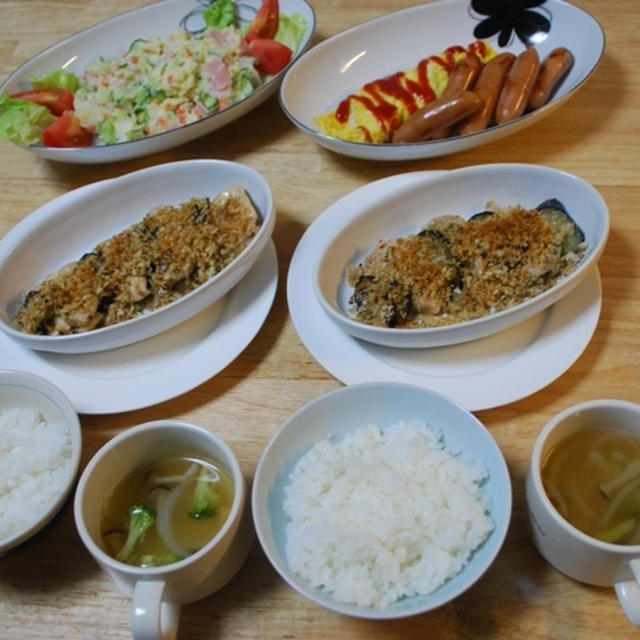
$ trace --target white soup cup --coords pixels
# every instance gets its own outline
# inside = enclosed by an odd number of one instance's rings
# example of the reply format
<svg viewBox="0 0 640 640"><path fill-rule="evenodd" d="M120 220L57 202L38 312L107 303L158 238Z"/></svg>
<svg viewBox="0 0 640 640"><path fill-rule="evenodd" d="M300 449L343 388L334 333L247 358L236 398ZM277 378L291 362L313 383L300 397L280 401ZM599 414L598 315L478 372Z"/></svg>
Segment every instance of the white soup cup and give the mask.
<svg viewBox="0 0 640 640"><path fill-rule="evenodd" d="M541 475L541 467L548 453L559 441L572 434L591 426L608 426L620 428L640 435L640 404L611 399L599 399L578 404L564 410L551 419L538 435L532 453L526 480L526 496L529 531L534 544L547 561L564 574L579 581L593 585L614 587L624 613L633 624L640 625L640 545L625 545L603 542L584 533L572 525L559 514L544 490Z"/></svg>
<svg viewBox="0 0 640 640"><path fill-rule="evenodd" d="M203 598L222 588L237 572L247 556L253 539L253 532L244 479L238 461L229 446L220 438L202 427L174 420L161 420L142 424L124 431L105 444L90 461L79 480L74 503L74 512L77 529L84 544L97 562L123 592L132 597L131 616L131 631L135 640L170 639L176 637L181 605ZM123 478L137 466L167 454L198 454L214 458L222 464L230 474L234 484L234 497L229 515L221 530L201 549L184 559L164 566L145 568L129 565L118 561L107 554L100 544L100 518L103 501Z"/></svg>

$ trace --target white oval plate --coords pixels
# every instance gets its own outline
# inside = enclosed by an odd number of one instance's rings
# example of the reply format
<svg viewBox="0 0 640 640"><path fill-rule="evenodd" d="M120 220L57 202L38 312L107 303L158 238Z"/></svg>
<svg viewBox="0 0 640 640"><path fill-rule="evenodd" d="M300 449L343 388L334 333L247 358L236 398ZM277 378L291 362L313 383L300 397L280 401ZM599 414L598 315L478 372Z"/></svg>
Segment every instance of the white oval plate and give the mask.
<svg viewBox="0 0 640 640"><path fill-rule="evenodd" d="M64 353L83 353L115 348L144 339L173 327L207 307L237 284L253 265L270 239L275 223L275 211L271 189L260 174L241 164L219 160L189 160L154 166L73 190L40 207L14 227L0 242L0 329L12 338L29 348ZM249 195L262 221L261 227L246 247L228 266L202 285L173 302L151 312L117 324L82 333L58 336L33 335L19 331L12 326L12 318L25 292L65 265L93 249L97 244L137 222L157 205L176 205L187 201L192 197L212 197L236 182L242 185Z"/></svg>
<svg viewBox="0 0 640 640"><path fill-rule="evenodd" d="M68 397L79 414L110 414L143 408L177 397L203 383L225 368L244 350L261 328L273 303L278 281L277 257L273 241L269 242L251 270L228 294L190 319L167 331L143 341L116 349L87 354L59 354L27 349L0 331L0 367L17 369L41 376L56 384Z"/></svg>
<svg viewBox="0 0 640 640"><path fill-rule="evenodd" d="M508 404L540 390L564 373L577 359L587 346L597 326L602 302L600 279L596 269L570 293L555 304L524 322L486 338L447 347L420 349L403 349L383 347L355 338L338 328L323 311L313 288L314 269L321 244L341 227L344 217L354 210L373 205L390 189L423 181L429 176L436 177L446 172L429 171L402 174L370 183L343 197L318 216L301 238L292 257L287 278L287 298L292 321L302 342L319 364L344 384L366 382L395 381L418 385L440 392L472 411L478 411Z"/></svg>
<svg viewBox="0 0 640 640"><path fill-rule="evenodd" d="M384 346L414 348L445 346L472 340L498 332L525 320L551 305L578 285L595 266L604 249L609 229L609 217L606 204L596 189L580 178L552 168L528 164L506 163L474 166L450 171L435 177L428 175L424 180L390 189L372 205L356 208L345 214L340 229L320 244L315 274L315 290L325 311L341 329L354 336ZM561 201L584 234L587 247L583 258L572 274L562 278L550 289L513 307L469 321L441 327L407 329L372 326L356 321L349 311L349 299L353 289L346 281L346 266L359 264L376 246L380 240L389 240L419 231L432 219L447 214L457 214L467 219L475 213L485 210L487 202L493 200L502 206L519 205L532 209L551 197Z"/></svg>
<svg viewBox="0 0 640 640"><path fill-rule="evenodd" d="M367 83L395 72L415 67L419 60L439 52L452 45L467 45L475 40L474 29L487 17L474 13L468 0L440 0L390 13L345 30L315 46L292 65L286 74L280 89L281 106L289 118L318 144L337 153L369 160L396 161L440 156L469 149L501 138L533 124L559 107L580 88L596 68L604 50L604 34L599 24L586 12L561 0L547 0L530 10L546 18L551 26L548 33L534 36L535 45L542 59L555 47L564 46L571 50L575 59L574 65L551 101L541 108L509 123L491 127L481 132L434 141L397 144L374 144L350 142L328 136L321 131L314 118L335 109L340 101ZM515 36L503 47L498 45L498 34L484 39L498 52L509 51L520 54L525 45Z"/></svg>
<svg viewBox="0 0 640 640"><path fill-rule="evenodd" d="M0 93L6 91L10 93L28 89L30 79L61 67L80 76L85 67L100 56L115 57L126 51L135 39L167 35L178 28L183 20L207 3L196 0L163 0L116 16L75 34L40 52L13 72L0 87ZM89 147L60 148L33 145L25 148L41 157L56 161L88 164L120 161L147 155L175 147L210 133L242 116L260 104L277 90L287 68L270 78L245 99L195 122L167 131L136 140L108 145L97 145ZM315 28L315 13L306 0L279 0L280 11L288 15L298 13L306 19L308 27L307 33L289 65L308 47ZM241 0L240 17L249 22L261 4L261 0ZM188 19L197 21L198 15Z"/></svg>

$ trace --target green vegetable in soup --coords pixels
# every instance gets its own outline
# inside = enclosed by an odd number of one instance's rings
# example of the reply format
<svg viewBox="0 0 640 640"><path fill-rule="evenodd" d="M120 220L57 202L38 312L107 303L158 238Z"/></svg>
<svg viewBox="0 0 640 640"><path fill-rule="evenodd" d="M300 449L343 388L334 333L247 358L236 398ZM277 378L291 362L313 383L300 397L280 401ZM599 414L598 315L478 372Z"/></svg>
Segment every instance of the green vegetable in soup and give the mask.
<svg viewBox="0 0 640 640"><path fill-rule="evenodd" d="M614 544L618 543L627 537L636 529L637 523L637 518L633 517L619 523L608 529L596 532L594 537L604 542L614 543Z"/></svg>
<svg viewBox="0 0 640 640"><path fill-rule="evenodd" d="M152 509L143 504L132 504L128 511L127 534L127 538L124 545L116 555L116 559L122 562L127 562L133 553L137 543L143 539L148 529L153 526L156 520L156 512Z"/></svg>
<svg viewBox="0 0 640 640"><path fill-rule="evenodd" d="M192 518L197 519L211 517L215 515L219 502L219 497L213 488L212 478L209 469L203 466L200 470L194 490L192 506L188 513Z"/></svg>
<svg viewBox="0 0 640 640"><path fill-rule="evenodd" d="M144 567L154 567L174 563L184 558L181 556L170 552L165 554L144 554L140 557L139 566Z"/></svg>
<svg viewBox="0 0 640 640"><path fill-rule="evenodd" d="M555 444L544 460L541 470L542 481L547 495L560 514L573 525L588 535L605 542L620 545L634 545L640 543L640 437L635 433L611 426L590 425L567 436Z"/></svg>
<svg viewBox="0 0 640 640"><path fill-rule="evenodd" d="M181 454L152 459L136 467L123 477L104 500L101 510L100 528L103 548L110 555L133 566L154 567L176 562L196 552L209 542L221 528L229 515L233 501L234 485L228 473L216 460Z"/></svg>
<svg viewBox="0 0 640 640"><path fill-rule="evenodd" d="M640 458L632 461L621 471L609 480L608 482L599 484L599 489L608 499L612 499L615 492L621 488L627 483L640 476Z"/></svg>

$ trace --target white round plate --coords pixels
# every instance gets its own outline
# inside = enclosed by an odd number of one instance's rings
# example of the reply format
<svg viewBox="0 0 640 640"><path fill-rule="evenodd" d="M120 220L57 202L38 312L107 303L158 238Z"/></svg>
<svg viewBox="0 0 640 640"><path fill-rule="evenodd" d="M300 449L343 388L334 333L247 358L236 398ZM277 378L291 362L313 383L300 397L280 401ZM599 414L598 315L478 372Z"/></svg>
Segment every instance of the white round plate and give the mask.
<svg viewBox="0 0 640 640"><path fill-rule="evenodd" d="M277 285L278 268L275 248L271 240L252 269L224 298L183 323L165 332L138 343L112 350L80 355L47 353L26 349L0 331L0 368L18 369L39 375L54 383L69 397L76 411L87 414L108 414L138 409L168 400L192 389L218 373L241 353L261 328L273 302Z"/></svg>
<svg viewBox="0 0 640 640"><path fill-rule="evenodd" d="M200 28L203 24L197 13L208 3L197 0L162 0L113 17L69 37L37 54L14 71L0 87L0 92L12 93L30 88L30 79L61 67L80 76L85 67L101 56L108 58L120 55L136 39L167 35L178 28L185 19L190 29ZM136 140L108 145L97 145L88 147L58 148L42 146L23 147L41 157L56 161L88 164L120 161L147 155L175 147L210 133L237 119L259 105L276 91L287 68L270 77L248 97L220 111L192 123L167 131ZM299 13L307 20L307 32L289 64L299 57L309 45L315 28L315 13L306 0L279 0L280 11L288 15ZM240 19L250 22L262 0L242 0L238 2Z"/></svg>
<svg viewBox="0 0 640 640"><path fill-rule="evenodd" d="M585 83L597 66L604 50L605 39L602 29L595 19L583 10L562 0L543 0L538 7L523 8L525 3L490 3L498 10L501 5L508 4L513 14L511 26L515 28L505 45L499 44L499 34L479 38L473 31L490 16L477 14L468 0L438 0L393 12L355 26L333 36L313 47L290 67L283 80L279 95L282 108L292 122L321 146L344 155L372 160L396 161L440 156L469 149L501 138L531 125L548 115L566 101ZM374 144L343 141L322 133L314 118L335 109L341 101L367 83L386 76L415 67L419 61L454 45L466 46L477 39L485 39L498 53L508 51L518 54L524 50L526 44L517 36L527 29L527 21L536 17L540 21L547 20L548 32L539 31L524 39L533 43L542 59L554 48L563 46L571 50L575 59L574 65L552 98L546 105L513 121L475 133L432 141L396 144Z"/></svg>
<svg viewBox="0 0 640 640"><path fill-rule="evenodd" d="M457 345L436 348L408 349L378 346L353 337L340 330L324 312L315 294L313 284L314 268L324 240L342 226L352 211L376 202L390 189L424 181L427 175L438 176L445 172L434 171L402 174L379 180L354 191L333 204L314 221L298 243L289 267L287 283L287 294L290 313L299 337L316 360L330 373L345 384L364 382L393 381L419 385L442 393L472 411L487 409L513 402L537 391L553 381L571 366L589 343L598 322L601 304L600 278L596 269L570 293L552 306L518 325L488 337Z"/></svg>

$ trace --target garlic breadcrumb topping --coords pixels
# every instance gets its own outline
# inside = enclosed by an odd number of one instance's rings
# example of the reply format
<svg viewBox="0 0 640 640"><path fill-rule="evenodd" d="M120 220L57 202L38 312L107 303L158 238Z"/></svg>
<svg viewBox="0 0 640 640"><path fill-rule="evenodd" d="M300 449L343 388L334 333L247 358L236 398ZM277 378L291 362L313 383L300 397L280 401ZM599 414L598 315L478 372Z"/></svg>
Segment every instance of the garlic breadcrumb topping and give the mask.
<svg viewBox="0 0 640 640"><path fill-rule="evenodd" d="M572 272L584 254L586 246L583 242L576 251L564 251L563 244L571 223L562 228L554 226L535 209L526 209L518 205L502 209L491 203L493 209L467 220L457 216L444 216L435 219L421 232L388 241L384 240L358 265L347 268L347 282L355 288L350 300L352 314L359 322L376 326L406 328L418 328L442 326L471 320L512 307L549 289L562 277Z"/></svg>
<svg viewBox="0 0 640 640"><path fill-rule="evenodd" d="M15 317L15 325L26 333L46 335L61 335L77 333L112 325L152 311L171 303L198 287L220 272L239 255L258 231L261 221L246 192L240 185L233 185L213 198L194 198L177 206L161 205L149 213L139 222L99 244L91 251L47 278L39 285L28 291Z"/></svg>

